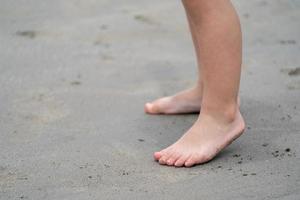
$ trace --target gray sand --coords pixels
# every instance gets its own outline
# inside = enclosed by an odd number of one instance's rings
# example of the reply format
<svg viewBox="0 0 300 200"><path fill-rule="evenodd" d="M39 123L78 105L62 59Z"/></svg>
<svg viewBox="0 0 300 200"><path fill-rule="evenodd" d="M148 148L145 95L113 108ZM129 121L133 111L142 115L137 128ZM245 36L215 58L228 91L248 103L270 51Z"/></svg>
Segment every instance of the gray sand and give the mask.
<svg viewBox="0 0 300 200"><path fill-rule="evenodd" d="M152 153L175 142L193 123L198 115L164 116L148 116L143 113L143 104L163 95L167 95L191 86L196 79L196 69L193 49L180 1L112 0L97 0L65 1L53 0L33 1L2 0L0 10L0 199L43 199L47 200L60 199L205 199L209 200L234 199L263 199L300 200L300 147L300 114L300 0L234 0L240 15L244 32L244 60L241 89L242 111L247 121L247 129L245 134L224 151L212 162L189 169L179 169L159 166L152 158Z"/></svg>

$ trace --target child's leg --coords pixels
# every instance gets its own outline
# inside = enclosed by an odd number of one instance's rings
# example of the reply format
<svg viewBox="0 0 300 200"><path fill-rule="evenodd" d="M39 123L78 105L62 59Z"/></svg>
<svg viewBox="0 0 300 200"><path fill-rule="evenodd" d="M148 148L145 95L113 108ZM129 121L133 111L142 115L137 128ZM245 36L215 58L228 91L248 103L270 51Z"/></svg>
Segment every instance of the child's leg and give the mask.
<svg viewBox="0 0 300 200"><path fill-rule="evenodd" d="M195 26L191 20L191 18L187 12L187 17L189 24L194 45L196 53L198 65L198 79L197 84L193 87L187 90L178 93L172 96L161 98L151 103L147 103L145 106L145 112L152 114L174 114L191 113L200 111L201 101L202 97L203 85L202 77L200 71L199 49L197 40L196 35L196 30Z"/></svg>
<svg viewBox="0 0 300 200"><path fill-rule="evenodd" d="M244 121L240 113L237 101L239 86L241 66L241 34L239 21L233 6L229 0L183 0L184 5L188 14L191 18L192 23L195 25L197 42L199 49L200 64L203 81L203 94L201 106L201 112L197 121L178 141L169 147L161 151L154 154L155 159L161 164L165 164L179 166L190 166L208 161L215 157L215 155L228 145L243 132L245 126Z"/></svg>

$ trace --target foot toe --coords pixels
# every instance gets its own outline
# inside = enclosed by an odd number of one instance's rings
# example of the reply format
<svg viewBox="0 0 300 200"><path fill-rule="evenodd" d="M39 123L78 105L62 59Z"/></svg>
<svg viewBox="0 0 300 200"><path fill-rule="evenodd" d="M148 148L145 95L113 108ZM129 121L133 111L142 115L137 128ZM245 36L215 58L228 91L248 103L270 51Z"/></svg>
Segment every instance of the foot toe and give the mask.
<svg viewBox="0 0 300 200"><path fill-rule="evenodd" d="M187 167L192 167L192 166L206 162L208 159L208 157L204 155L200 154L194 154L196 155L191 155L186 161L184 165Z"/></svg>
<svg viewBox="0 0 300 200"><path fill-rule="evenodd" d="M159 163L165 165L167 164L167 162L172 155L172 151L168 148L161 151L161 153L162 155L160 159L159 158Z"/></svg>
<svg viewBox="0 0 300 200"><path fill-rule="evenodd" d="M174 166L178 167L182 167L185 163L187 158L186 156L180 156L175 163Z"/></svg>
<svg viewBox="0 0 300 200"><path fill-rule="evenodd" d="M146 113L152 113L152 109L153 105L150 103L146 103L144 109Z"/></svg>
<svg viewBox="0 0 300 200"><path fill-rule="evenodd" d="M154 154L154 158L157 162L162 156L162 153L160 152L155 152Z"/></svg>
<svg viewBox="0 0 300 200"><path fill-rule="evenodd" d="M158 163L159 161L159 164L164 165L166 165L167 161L167 157L164 155L159 159Z"/></svg>
<svg viewBox="0 0 300 200"><path fill-rule="evenodd" d="M167 165L172 166L174 165L177 160L179 156L180 155L175 155L177 154L173 155L167 160Z"/></svg>
<svg viewBox="0 0 300 200"><path fill-rule="evenodd" d="M184 162L185 167L191 167L195 165L196 163L195 159L192 157L187 160L186 160L185 164Z"/></svg>
<svg viewBox="0 0 300 200"><path fill-rule="evenodd" d="M159 108L157 104L158 103L147 103L145 106L145 112L151 114L159 114L161 113Z"/></svg>

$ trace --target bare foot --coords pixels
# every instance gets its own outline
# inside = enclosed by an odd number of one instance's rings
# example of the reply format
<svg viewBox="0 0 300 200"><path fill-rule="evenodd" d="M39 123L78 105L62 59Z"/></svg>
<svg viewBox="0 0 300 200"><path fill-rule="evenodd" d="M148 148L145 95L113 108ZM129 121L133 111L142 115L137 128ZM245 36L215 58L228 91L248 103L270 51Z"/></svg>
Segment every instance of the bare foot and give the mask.
<svg viewBox="0 0 300 200"><path fill-rule="evenodd" d="M154 102L145 104L145 112L149 114L176 114L193 113L198 112L200 111L202 95L202 91L201 87L196 87L189 89L168 97L164 97L154 101Z"/></svg>
<svg viewBox="0 0 300 200"><path fill-rule="evenodd" d="M239 110L238 110L233 118L229 119L217 119L203 112L200 115L197 121L177 142L165 149L159 152L154 152L154 157L160 164L165 165L180 167L184 166L189 167L198 164L204 163L209 161L215 157L220 151L226 147L243 133L245 126L243 118Z"/></svg>

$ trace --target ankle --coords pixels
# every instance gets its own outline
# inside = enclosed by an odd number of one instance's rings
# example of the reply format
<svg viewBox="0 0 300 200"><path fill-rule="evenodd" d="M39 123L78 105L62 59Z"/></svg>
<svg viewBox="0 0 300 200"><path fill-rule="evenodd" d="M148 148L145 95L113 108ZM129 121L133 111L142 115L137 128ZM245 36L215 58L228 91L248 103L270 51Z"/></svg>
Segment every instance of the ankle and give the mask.
<svg viewBox="0 0 300 200"><path fill-rule="evenodd" d="M204 104L201 108L201 113L208 115L218 120L220 120L226 123L230 123L234 121L236 118L237 114L239 111L239 107L237 103L235 102L233 103L225 104L221 106L211 105Z"/></svg>

